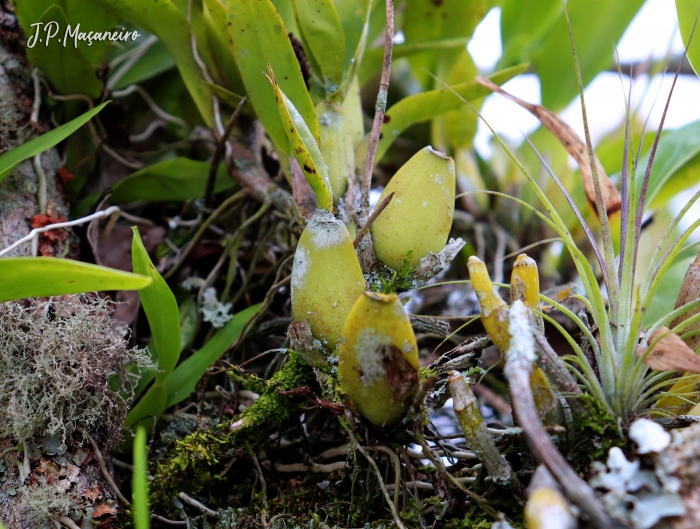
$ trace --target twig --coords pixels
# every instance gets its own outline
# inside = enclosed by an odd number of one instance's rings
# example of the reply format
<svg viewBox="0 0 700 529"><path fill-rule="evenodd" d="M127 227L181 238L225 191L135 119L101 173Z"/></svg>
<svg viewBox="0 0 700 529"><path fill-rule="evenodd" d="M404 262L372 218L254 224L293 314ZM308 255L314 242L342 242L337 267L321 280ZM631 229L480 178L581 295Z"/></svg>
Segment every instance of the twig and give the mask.
<svg viewBox="0 0 700 529"><path fill-rule="evenodd" d="M434 484L420 481L411 481L406 483L406 487L413 487L418 490L434 491ZM464 477L460 478L455 478L459 483L466 484L470 484L476 481L476 478L472 477ZM393 484L390 484L386 486L388 491L395 491L397 487Z"/></svg>
<svg viewBox="0 0 700 529"><path fill-rule="evenodd" d="M106 465L102 455L97 444L94 440L84 428L78 427L77 429L91 444L103 475L105 479L114 491L120 501L121 501L126 505L130 505L130 503L122 494L107 471Z"/></svg>
<svg viewBox="0 0 700 529"><path fill-rule="evenodd" d="M113 92L111 97L118 98L125 97L135 92L137 92L144 100L155 115L166 121L180 126L189 134L190 128L186 121L178 117L168 113L158 106L149 94L140 85L131 85L122 90Z"/></svg>
<svg viewBox="0 0 700 529"><path fill-rule="evenodd" d="M400 518L397 510L392 500L389 495L380 471L375 461L358 442L350 428L345 428L355 448L365 457L372 467L376 475L378 481L386 502L389 507L395 522L399 529L407 529Z"/></svg>
<svg viewBox="0 0 700 529"><path fill-rule="evenodd" d="M131 216L121 211L119 207L115 206L111 206L105 210L99 211L88 216L76 220L52 224L39 228L33 229L28 235L17 241L8 247L0 251L0 256L5 255L24 243L32 241L42 233L56 229L65 228L83 224L90 221L107 217L117 212L126 218L141 220L136 217Z"/></svg>
<svg viewBox="0 0 700 529"><path fill-rule="evenodd" d="M359 217L361 224L365 224L369 215L370 204L369 200L374 160L386 109L392 59L394 31L394 9L393 0L386 0L386 25L384 57L379 89L375 110L375 114L369 140L362 181Z"/></svg>
<svg viewBox="0 0 700 529"><path fill-rule="evenodd" d="M188 525L189 521L179 521L171 520L162 516L155 514L151 514L151 518L162 522L171 525L184 526Z"/></svg>
<svg viewBox="0 0 700 529"><path fill-rule="evenodd" d="M392 450L385 446L379 445L365 447L367 450L374 451L378 451L383 452L390 456L394 465L395 477L394 490L399 490L400 486L401 472L401 466L400 461L397 454ZM399 494L394 494L394 506L396 511L399 512L400 511L398 503ZM387 490L389 490L389 485L387 485Z"/></svg>
<svg viewBox="0 0 700 529"><path fill-rule="evenodd" d="M356 249L364 237L370 230L371 226L383 211L389 204L396 192L393 192L385 198L375 209L362 227L357 234L355 239L353 243L355 249Z"/></svg>
<svg viewBox="0 0 700 529"><path fill-rule="evenodd" d="M269 460L265 460L260 464L269 470L273 468L276 472L287 473L316 472L319 473L331 473L345 468L349 465L344 461L336 462L327 464L323 464L311 463L313 464L297 463L286 464L276 463L272 464Z"/></svg>
<svg viewBox="0 0 700 529"><path fill-rule="evenodd" d="M261 485L261 491L263 498L263 502L266 508L267 506L267 491L266 484L261 467L256 455L250 447L246 445L247 451L253 463Z"/></svg>
<svg viewBox="0 0 700 529"><path fill-rule="evenodd" d="M425 439L416 432L416 437L423 450L423 455L430 460L433 465L454 485L461 491L479 504L484 511L495 519L498 519L498 512L493 509L486 501L477 494L465 487L464 484L448 472L446 468L440 459L435 457L432 452Z"/></svg>
<svg viewBox="0 0 700 529"><path fill-rule="evenodd" d="M211 207L217 170L220 161L225 151L227 141L235 124L236 120L247 100L247 96L244 96L236 107L229 120L218 142L212 158L205 194L205 203L206 207Z"/></svg>
<svg viewBox="0 0 700 529"><path fill-rule="evenodd" d="M570 467L545 430L538 414L530 382L530 372L536 359L535 344L527 308L519 299L513 303L509 316L509 333L513 337L507 354L504 372L509 383L511 395L518 398L512 398L514 412L532 454L539 462L543 463L555 478L571 501L579 507L589 516L594 526L604 529L612 529L612 524L590 486Z"/></svg>
<svg viewBox="0 0 700 529"><path fill-rule="evenodd" d="M0 452L0 459L4 458L4 456L8 453L12 451L19 451L20 446L12 446Z"/></svg>
<svg viewBox="0 0 700 529"><path fill-rule="evenodd" d="M72 519L65 515L53 520L56 520L70 529L81 529Z"/></svg>
<svg viewBox="0 0 700 529"><path fill-rule="evenodd" d="M208 515L216 518L220 518L217 512L207 507L200 502L193 498L183 492L178 493L178 498L196 508Z"/></svg>

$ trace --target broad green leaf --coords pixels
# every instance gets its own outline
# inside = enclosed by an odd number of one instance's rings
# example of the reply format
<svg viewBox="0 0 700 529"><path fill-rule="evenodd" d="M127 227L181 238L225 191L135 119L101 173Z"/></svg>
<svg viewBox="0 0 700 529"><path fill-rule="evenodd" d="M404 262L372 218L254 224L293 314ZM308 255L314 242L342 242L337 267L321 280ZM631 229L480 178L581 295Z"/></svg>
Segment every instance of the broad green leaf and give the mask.
<svg viewBox="0 0 700 529"><path fill-rule="evenodd" d="M200 81L205 78L193 55L191 37L191 29L185 16L171 0L92 0L116 15L138 26L155 35L163 42L175 61L182 78L203 119L207 126L213 126L214 122L213 115L212 96L205 84Z"/></svg>
<svg viewBox="0 0 700 529"><path fill-rule="evenodd" d="M567 4L576 45L584 87L597 75L614 63L614 47L645 0L612 1L608 0L569 0ZM578 93L578 88L572 50L565 18L562 13L554 23L543 42L532 51L531 60L541 80L542 105L555 112L566 106Z"/></svg>
<svg viewBox="0 0 700 529"><path fill-rule="evenodd" d="M453 48L464 48L470 39L462 37L451 39L444 39L411 44L393 45L392 60L396 60L400 58L409 56L427 51L436 50L441 50ZM381 71L384 51L383 47L378 47L366 51L361 64L358 70L359 81L361 86L370 80Z"/></svg>
<svg viewBox="0 0 700 529"><path fill-rule="evenodd" d="M504 0L502 4L500 22L503 53L499 63L499 67L506 67L528 61L531 50L544 38L554 22L561 13L562 7L562 0Z"/></svg>
<svg viewBox="0 0 700 529"><path fill-rule="evenodd" d="M109 103L109 100L76 118L40 136L6 152L0 155L0 181L4 180L18 164L27 159L35 156L53 147L73 133L86 123Z"/></svg>
<svg viewBox="0 0 700 529"><path fill-rule="evenodd" d="M327 169L323 159L317 142L303 118L293 104L279 87L275 74L270 66L270 75L268 79L274 90L277 109L282 121L289 145L305 176L317 196L318 208L324 208L331 211L333 207L332 188L329 178Z"/></svg>
<svg viewBox="0 0 700 529"><path fill-rule="evenodd" d="M140 200L167 201L182 201L204 197L211 164L186 158L175 158L153 164L130 175L113 186L111 201L116 204ZM217 170L214 192L219 192L234 186L234 181L228 175L224 164L220 164Z"/></svg>
<svg viewBox="0 0 700 529"><path fill-rule="evenodd" d="M238 313L201 348L177 367L166 383L168 398L166 407L172 406L187 398L195 389L198 381L211 365L217 361L225 352L228 347L234 343L242 331L244 326L257 311L260 305L259 304L250 307Z"/></svg>
<svg viewBox="0 0 700 529"><path fill-rule="evenodd" d="M58 5L51 5L41 16L38 20L26 16L22 25L30 37L35 39L29 41L26 49L27 59L43 71L57 92L64 94L83 94L93 99L98 98L102 91L102 86L91 63L71 42L67 43L63 42L68 23L64 10ZM35 23L42 24L33 28L28 26Z"/></svg>
<svg viewBox="0 0 700 529"><path fill-rule="evenodd" d="M67 18L73 29L79 26L81 32L89 33L90 32L118 31L118 18L102 7L91 0L65 0L65 11ZM78 42L78 49L81 53L91 64L99 66L100 61L108 48L112 43L108 40L93 40L90 42L82 40Z"/></svg>
<svg viewBox="0 0 700 529"><path fill-rule="evenodd" d="M312 54L321 71L323 84L327 95L334 93L342 83L345 63L345 40L344 31L332 0L292 0L298 27L300 28Z"/></svg>
<svg viewBox="0 0 700 529"><path fill-rule="evenodd" d="M675 2L678 20L682 38L684 44L687 45L695 23L696 18L700 9L700 0L676 0ZM692 41L688 49L688 58L696 73L700 70L700 30L696 28Z"/></svg>
<svg viewBox="0 0 700 529"><path fill-rule="evenodd" d="M387 110L381 130L381 138L378 143L376 155L377 164L390 146L404 130L415 123L429 120L448 111L461 108L465 103L446 87L417 94L404 98ZM475 81L471 81L451 87L461 96L468 101L473 101L487 95L490 91ZM488 77L495 83L501 84L526 70L530 65L524 64L500 71ZM364 156L358 156L357 159L364 160Z"/></svg>
<svg viewBox="0 0 700 529"><path fill-rule="evenodd" d="M700 171L700 121L695 121L681 128L667 132L660 138L650 177L647 198L647 203L653 207L658 207L662 206L677 193L697 184ZM649 157L650 149L640 159L636 176L638 182L642 181Z"/></svg>
<svg viewBox="0 0 700 529"><path fill-rule="evenodd" d="M133 64L113 86L113 90L119 90L133 84L137 84L152 78L176 66L175 60L161 40L157 40L142 57ZM116 71L120 71L117 67Z"/></svg>
<svg viewBox="0 0 700 529"><path fill-rule="evenodd" d="M425 42L432 42L445 39L470 37L479 21L483 18L486 11L486 0L442 0L438 2L434 0L407 0L404 12L403 30L407 46ZM433 50L411 55L409 61L413 74L426 89L434 87L434 81L430 74L435 74L442 78L451 69L454 62L459 56L459 50Z"/></svg>
<svg viewBox="0 0 700 529"><path fill-rule="evenodd" d="M0 302L33 297L46 297L97 291L126 290L139 290L151 285L151 279L144 276L72 260L45 257L0 258Z"/></svg>
<svg viewBox="0 0 700 529"><path fill-rule="evenodd" d="M319 126L314 111L314 105L304 83L299 65L282 20L270 0L229 0L227 6L229 36L232 42L234 55L248 95L259 119L278 149L285 154L291 154L282 120L276 108L274 91L261 72L270 64L278 76L281 88L293 103L308 126L314 138L319 138Z"/></svg>
<svg viewBox="0 0 700 529"><path fill-rule="evenodd" d="M150 514L148 492L147 434L145 427L141 425L136 428L136 434L134 439L133 452L133 460L134 466L132 484L133 519L135 529L150 529Z"/></svg>
<svg viewBox="0 0 700 529"><path fill-rule="evenodd" d="M368 21L368 13L371 8L372 0L334 0L334 4L342 26L345 39L345 68L346 72L353 64L362 59L362 54L358 57L355 56L358 48L364 49L363 36L365 32L365 25Z"/></svg>
<svg viewBox="0 0 700 529"><path fill-rule="evenodd" d="M138 228L134 227L132 245L132 267L135 272L153 279L151 285L139 292L140 299L148 320L154 344L158 354L158 366L159 370L155 380L155 386L162 386L168 378L175 367L179 358L181 348L180 339L180 320L178 306L174 296L167 284L151 261L139 235Z"/></svg>
<svg viewBox="0 0 700 529"><path fill-rule="evenodd" d="M115 204L120 204L139 200L160 201L182 201L200 198L204 198L211 163L192 160L188 158L175 158L156 163L138 171L118 182L113 186L110 201ZM221 164L217 171L214 190L215 193L232 188L236 183L228 176L224 164ZM96 192L81 200L72 210L75 215L84 215L100 196L101 192Z"/></svg>

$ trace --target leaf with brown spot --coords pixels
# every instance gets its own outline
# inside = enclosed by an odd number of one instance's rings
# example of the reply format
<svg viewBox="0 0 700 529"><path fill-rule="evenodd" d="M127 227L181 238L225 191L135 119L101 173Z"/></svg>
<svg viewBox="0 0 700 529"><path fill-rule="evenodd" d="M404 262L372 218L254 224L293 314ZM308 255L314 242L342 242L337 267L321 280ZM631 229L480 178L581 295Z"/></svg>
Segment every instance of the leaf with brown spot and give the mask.
<svg viewBox="0 0 700 529"><path fill-rule="evenodd" d="M486 78L477 75L476 80L485 87L512 100L533 114L546 128L552 132L576 161L580 169L586 197L593 210L597 212L595 190L592 172L586 144L576 133L576 132L555 114L543 106L529 103L507 92ZM595 161L606 210L609 216L621 210L621 198L619 192L607 175L597 156L594 154Z"/></svg>
<svg viewBox="0 0 700 529"><path fill-rule="evenodd" d="M700 358L679 336L672 332L666 327L662 327L653 333L649 341L653 348L645 356L646 350L640 347L637 351L638 356L642 357L647 365L653 369L659 371L681 371L695 373L700 373Z"/></svg>

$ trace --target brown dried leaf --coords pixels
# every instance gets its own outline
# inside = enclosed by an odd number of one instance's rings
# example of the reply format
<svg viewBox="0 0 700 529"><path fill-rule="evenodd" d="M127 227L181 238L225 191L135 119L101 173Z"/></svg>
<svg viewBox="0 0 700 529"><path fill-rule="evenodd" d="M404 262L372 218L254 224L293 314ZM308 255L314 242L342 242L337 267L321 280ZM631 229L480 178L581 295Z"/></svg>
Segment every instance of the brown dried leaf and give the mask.
<svg viewBox="0 0 700 529"><path fill-rule="evenodd" d="M647 365L653 369L659 371L676 371L696 373L700 373L700 358L678 335L671 333L669 329L665 327L661 327L649 338L649 343L653 344L653 350L649 351L644 360ZM639 357L644 357L646 350L640 347L637 351Z"/></svg>
<svg viewBox="0 0 700 529"><path fill-rule="evenodd" d="M576 161L580 169L587 199L595 211L597 212L595 191L592 172L590 165L586 143L562 120L555 114L541 105L534 105L512 95L484 77L477 76L476 80L485 87L510 99L532 113L548 129L553 133ZM607 175L597 156L593 155L595 160L605 206L609 216L621 210L621 198L618 191Z"/></svg>
<svg viewBox="0 0 700 529"><path fill-rule="evenodd" d="M684 277L674 309L677 309L690 302L700 299L700 253L689 267ZM680 316L673 321L670 326L672 328L700 312L700 306ZM687 339L688 346L694 350L700 345L700 333ZM700 330L700 322L696 322L686 327L683 332L684 333Z"/></svg>

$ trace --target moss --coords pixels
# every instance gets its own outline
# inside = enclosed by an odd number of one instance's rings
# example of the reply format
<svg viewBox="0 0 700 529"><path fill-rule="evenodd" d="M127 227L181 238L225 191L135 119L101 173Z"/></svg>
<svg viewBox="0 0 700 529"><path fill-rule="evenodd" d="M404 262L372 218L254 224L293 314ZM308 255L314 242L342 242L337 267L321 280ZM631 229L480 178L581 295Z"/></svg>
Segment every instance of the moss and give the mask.
<svg viewBox="0 0 700 529"><path fill-rule="evenodd" d="M593 397L587 394L583 394L578 397L582 400L588 413L584 416L575 417L574 422L576 434L576 446L572 447L573 461L575 468L584 470L591 461L606 458L610 447L617 446L623 448L633 448L627 438L621 438L617 423L610 415L604 405Z"/></svg>
<svg viewBox="0 0 700 529"><path fill-rule="evenodd" d="M160 505L169 507L170 499L183 489L198 490L206 483L211 481L210 469L221 462L232 447L247 441L255 442L266 438L269 433L277 430L289 419L300 410L306 399L292 393L286 395L281 393L312 384L314 380L313 372L297 352L291 351L283 368L261 387L260 396L256 402L231 421L209 430L199 430L177 442L171 452L171 457L159 464L151 492L155 507Z"/></svg>
<svg viewBox="0 0 700 529"><path fill-rule="evenodd" d="M397 293L407 291L415 288L415 284L411 279L411 273L413 269L411 262L413 252L411 249L404 258L401 266L397 272L386 266L384 272L379 275L380 284L378 289L383 293Z"/></svg>

